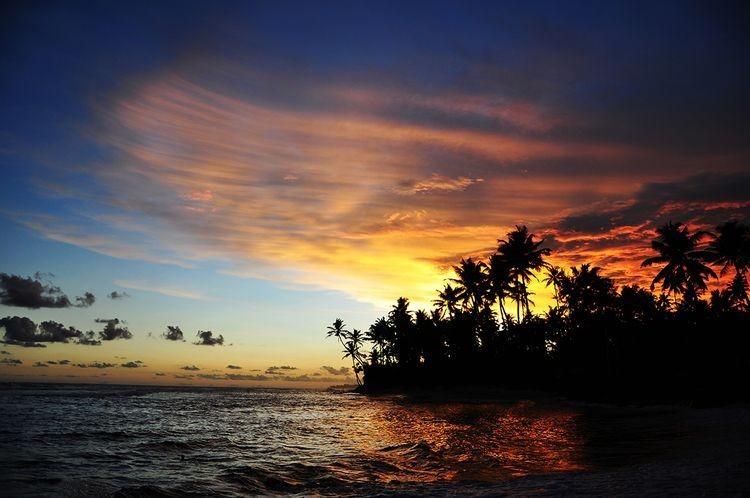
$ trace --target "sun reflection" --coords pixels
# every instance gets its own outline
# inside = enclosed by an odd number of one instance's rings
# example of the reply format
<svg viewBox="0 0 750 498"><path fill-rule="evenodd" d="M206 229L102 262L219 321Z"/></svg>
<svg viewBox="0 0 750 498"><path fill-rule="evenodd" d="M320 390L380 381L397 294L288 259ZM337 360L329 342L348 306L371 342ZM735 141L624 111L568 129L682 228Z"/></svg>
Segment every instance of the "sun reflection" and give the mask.
<svg viewBox="0 0 750 498"><path fill-rule="evenodd" d="M380 482L399 481L424 482L447 481L473 481L496 482L523 475L585 470L583 449L584 439L577 430L578 412L559 408L547 408L531 401L512 404L486 403L471 404L444 402L437 403L403 404L398 400L377 404L373 411L365 415L368 420L367 429L356 436L360 451L371 460L379 459L384 464L371 474Z"/></svg>

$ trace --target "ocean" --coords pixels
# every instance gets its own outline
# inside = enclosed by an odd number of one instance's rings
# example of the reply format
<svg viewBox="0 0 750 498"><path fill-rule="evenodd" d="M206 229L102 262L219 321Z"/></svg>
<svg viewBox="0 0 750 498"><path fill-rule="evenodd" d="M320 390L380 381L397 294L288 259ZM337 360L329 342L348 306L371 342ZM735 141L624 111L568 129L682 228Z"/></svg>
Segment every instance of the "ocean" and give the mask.
<svg viewBox="0 0 750 498"><path fill-rule="evenodd" d="M306 390L203 388L88 385L16 384L0 388L0 488L2 496L134 496L361 495L552 494L565 493L642 494L675 491L728 494L748 492L750 410L745 406L703 410L680 407L620 407L574 403L559 399L510 393L503 397L440 395L367 397L360 394Z"/></svg>

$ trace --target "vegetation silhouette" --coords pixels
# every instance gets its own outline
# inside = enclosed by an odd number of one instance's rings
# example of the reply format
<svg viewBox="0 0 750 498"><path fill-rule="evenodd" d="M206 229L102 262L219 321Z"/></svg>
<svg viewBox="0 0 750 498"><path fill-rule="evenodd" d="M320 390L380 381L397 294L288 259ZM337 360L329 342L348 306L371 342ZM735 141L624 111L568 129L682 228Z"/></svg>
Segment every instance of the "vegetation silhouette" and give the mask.
<svg viewBox="0 0 750 498"><path fill-rule="evenodd" d="M499 241L497 250L484 261L466 258L453 268L456 276L437 293L432 311L412 310L408 299L400 296L387 315L371 325L364 335L358 330L349 331L339 318L328 329L328 336L337 338L346 358L350 358L361 389L367 392L412 387L463 385L495 385L514 388L548 389L583 398L619 400L712 402L748 399L747 379L750 338L750 302L747 275L750 264L750 227L735 219L717 226L716 233L702 231L691 232L685 224L669 222L657 230L651 246L656 254L642 262L643 267L659 266L649 291L636 285L618 286L597 267L585 264L565 270L546 261L551 251L524 226L518 226ZM554 291L554 305L541 315L533 312L530 287L531 280L540 280ZM714 265L722 277L734 274L727 285L710 266ZM716 280L715 288L706 296L710 280Z"/></svg>

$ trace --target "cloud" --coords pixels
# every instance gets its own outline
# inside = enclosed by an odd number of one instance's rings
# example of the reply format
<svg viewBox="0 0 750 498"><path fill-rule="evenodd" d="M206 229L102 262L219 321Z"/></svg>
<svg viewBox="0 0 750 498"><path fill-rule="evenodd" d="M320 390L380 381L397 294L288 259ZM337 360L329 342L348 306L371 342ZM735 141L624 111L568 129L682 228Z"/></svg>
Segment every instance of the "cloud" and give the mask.
<svg viewBox="0 0 750 498"><path fill-rule="evenodd" d="M0 354L6 355L10 355L13 353L10 353L10 352L6 350L2 350L1 352L0 350Z"/></svg>
<svg viewBox="0 0 750 498"><path fill-rule="evenodd" d="M107 319L103 318L98 318L94 320L97 323L102 323L106 324L103 330L99 332L99 338L103 341L110 341L119 339L123 339L127 340L132 338L132 333L125 327L120 327L119 324L122 323L118 318Z"/></svg>
<svg viewBox="0 0 750 498"><path fill-rule="evenodd" d="M157 376L165 376L167 375L163 372L155 372L154 375Z"/></svg>
<svg viewBox="0 0 750 498"><path fill-rule="evenodd" d="M96 299L93 293L86 292L81 296L75 298L75 304L64 294L60 288L48 282L43 282L42 279L46 277L54 277L54 275L37 272L33 277L23 277L4 273L0 273L0 303L8 306L23 307L32 309L47 308L65 308L73 306L83 308L93 305Z"/></svg>
<svg viewBox="0 0 750 498"><path fill-rule="evenodd" d="M320 368L328 373L328 374L333 375L348 376L350 372L350 368L348 367L341 367L337 369L337 368L329 366L323 366Z"/></svg>
<svg viewBox="0 0 750 498"><path fill-rule="evenodd" d="M113 368L117 366L112 363L95 361L91 363L85 364L87 363L77 363L72 365L79 368L93 368L100 369Z"/></svg>
<svg viewBox="0 0 750 498"><path fill-rule="evenodd" d="M72 304L68 297L62 293L60 288L49 283L45 283L41 281L42 274L38 273L33 277L23 277L4 273L0 273L0 303L9 306L23 307L32 309L45 308L63 308L70 307Z"/></svg>
<svg viewBox="0 0 750 498"><path fill-rule="evenodd" d="M190 379L194 378L194 375L190 374L174 374L173 376L174 378L183 379Z"/></svg>
<svg viewBox="0 0 750 498"><path fill-rule="evenodd" d="M240 366L229 364L231 365L227 365L226 369L239 370L243 368Z"/></svg>
<svg viewBox="0 0 750 498"><path fill-rule="evenodd" d="M8 344L20 345L29 347L37 345L37 328L35 323L31 320L25 317L20 317L16 316L12 317L8 316L0 320L0 327L5 328L4 342Z"/></svg>
<svg viewBox="0 0 750 498"><path fill-rule="evenodd" d="M215 380L221 380L225 379L225 376L220 374L197 374L197 377L206 379Z"/></svg>
<svg viewBox="0 0 750 498"><path fill-rule="evenodd" d="M224 344L224 339L222 335L216 336L218 337L213 337L213 331L199 331L197 335L199 340L193 344L200 345L211 346L220 345L220 346Z"/></svg>
<svg viewBox="0 0 750 498"><path fill-rule="evenodd" d="M423 180L407 180L394 187L394 191L400 194L407 195L411 195L436 191L460 191L464 190L473 184L484 181L482 178L471 178L463 176L452 178L433 173L431 177Z"/></svg>
<svg viewBox="0 0 750 498"><path fill-rule="evenodd" d="M184 336L182 330L177 326L167 326L167 330L162 336L164 339L172 341L180 341L184 342Z"/></svg>
<svg viewBox="0 0 750 498"><path fill-rule="evenodd" d="M229 380L257 381L267 381L272 379L264 375L258 374L236 374L228 373L225 377Z"/></svg>
<svg viewBox="0 0 750 498"><path fill-rule="evenodd" d="M95 303L96 299L94 294L85 291L84 296L80 296L75 298L76 302L75 307L84 308L90 307Z"/></svg>
<svg viewBox="0 0 750 498"><path fill-rule="evenodd" d="M66 327L60 323L52 321L44 321L39 324L39 337L33 340L40 342L61 342L65 343L72 339L83 337L83 332L73 327Z"/></svg>
<svg viewBox="0 0 750 498"><path fill-rule="evenodd" d="M114 300L118 300L128 298L131 296L126 292L122 291L111 291L107 296L109 299Z"/></svg>
<svg viewBox="0 0 750 498"><path fill-rule="evenodd" d="M103 343L101 341L96 339L96 335L94 331L86 331L76 342L77 344L89 346L99 346Z"/></svg>
<svg viewBox="0 0 750 498"><path fill-rule="evenodd" d="M32 365L33 367L42 368L48 368L49 365L48 364L43 362L37 361Z"/></svg>
<svg viewBox="0 0 750 498"><path fill-rule="evenodd" d="M47 321L41 322L38 327L33 321L26 317L8 316L0 320L0 327L5 328L4 339L4 343L28 347L45 347L43 343L67 343L74 338L79 343L85 339L85 334L79 330L72 327L66 327L60 323L52 321Z"/></svg>
<svg viewBox="0 0 750 498"><path fill-rule="evenodd" d="M296 367L285 365L281 366L274 366L268 367L265 373L269 375L278 375L283 373L286 371L290 371L297 370L297 367Z"/></svg>
<svg viewBox="0 0 750 498"><path fill-rule="evenodd" d="M311 86L308 97L328 100L327 104L304 111L270 101L255 101L250 94L236 95L200 79L166 73L139 86L139 91L124 96L106 112L100 140L119 154L117 164L101 164L93 174L112 195L100 201L143 215L149 237L162 241L166 252L182 251L186 260L226 259L237 265L236 272L295 285L339 290L372 302L388 301L404 290L416 298L431 299L431 290L447 273L426 261L494 240L500 226L511 226L528 206L557 212L562 202L576 194L574 182L558 182L542 203L532 201L530 191L505 180L509 170L526 161L584 157L591 160L630 155L634 152L620 145L558 142L509 133L502 129L447 126L434 119L413 120L382 111L382 107L404 108L399 97L375 96L375 108L354 104L362 99L345 94L347 87ZM548 113L529 103L491 97L451 95L428 96L410 95L407 99L433 115L476 116L529 130L551 129L540 124ZM396 225L385 221L394 213L425 212L424 217ZM487 215L475 223L478 203ZM440 107L450 100L457 102L455 110ZM450 154L462 162L445 161Z"/></svg>
<svg viewBox="0 0 750 498"><path fill-rule="evenodd" d="M535 28L532 36L521 27L520 39L533 38L520 56L508 57L502 48L456 55L448 51L429 65L451 67L452 77L430 78L434 85L417 85L405 75L343 75L342 81L308 72L293 74L260 65L251 71L238 64L187 60L174 72L166 68L138 81L131 91L112 95L111 105L101 106L95 140L114 157L83 172L104 191L90 203L121 212L118 219L96 218L104 227L59 219L30 226L46 236L121 257L154 260L154 255L186 264L210 260L231 261L234 274L274 280L286 286L334 289L370 303L384 304L403 292L424 303L449 272L436 261L486 246L517 222L545 230L588 203L630 196L646 183L676 181L702 170L734 171L747 166L746 125L741 113L747 90L737 90L741 78L716 78L706 82L714 91L690 95L701 85L691 85L689 56L657 63L650 52L647 72L640 57L612 58L605 55L617 52L571 38L586 37L575 30ZM700 73L713 74L727 65L713 56ZM140 283L154 291L186 297L185 290ZM581 93L579 74L595 74ZM127 243L113 231L129 229ZM136 219L138 227L122 224L125 217ZM728 80L733 92L717 91ZM684 53L695 53L693 44L687 43Z"/></svg>
<svg viewBox="0 0 750 498"><path fill-rule="evenodd" d="M192 371L198 371L202 370L198 367L194 365L187 365L179 368L181 368L181 370Z"/></svg>
<svg viewBox="0 0 750 498"><path fill-rule="evenodd" d="M0 364L5 365L14 366L23 364L23 361L19 359L11 358L3 358L1 359L0 360Z"/></svg>
<svg viewBox="0 0 750 498"><path fill-rule="evenodd" d="M601 203L592 209L564 217L557 225L561 230L573 232L590 233L599 233L611 230L619 226L638 226L644 223L652 225L662 223L670 219L680 218L686 221L696 217L701 219L711 218L713 223L733 213L739 212L750 213L750 172L725 174L706 173L689 177L673 182L661 182L647 183L641 186L634 196L609 203Z"/></svg>
<svg viewBox="0 0 750 498"><path fill-rule="evenodd" d="M148 292L158 293L166 296L194 300L209 300L209 298L199 292L158 285L153 285L146 283L121 280L116 280L115 284L121 287Z"/></svg>
<svg viewBox="0 0 750 498"><path fill-rule="evenodd" d="M131 361L123 363L120 366L124 368L137 368L144 367L143 362L139 360L134 360L136 361Z"/></svg>
<svg viewBox="0 0 750 498"><path fill-rule="evenodd" d="M552 257L557 265L570 266L588 262L604 268L606 274L615 279L618 284L649 284L653 276L653 270L640 268L641 261L651 255L650 241L654 237L656 228L668 221L684 221L693 229L713 229L719 222L738 216L744 218L750 217L750 173L706 173L671 182L656 182L644 184L631 196L606 202L601 201L559 219L546 233L553 250Z"/></svg>
<svg viewBox="0 0 750 498"><path fill-rule="evenodd" d="M59 360L58 363L60 365L67 365L71 363L71 361L66 359L62 360Z"/></svg>

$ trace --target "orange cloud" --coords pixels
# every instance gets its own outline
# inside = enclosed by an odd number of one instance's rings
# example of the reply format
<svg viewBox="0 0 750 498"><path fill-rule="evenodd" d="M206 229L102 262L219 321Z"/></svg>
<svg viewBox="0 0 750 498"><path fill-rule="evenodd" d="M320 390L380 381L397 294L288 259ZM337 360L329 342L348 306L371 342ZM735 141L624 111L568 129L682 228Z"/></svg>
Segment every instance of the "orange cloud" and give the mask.
<svg viewBox="0 0 750 498"><path fill-rule="evenodd" d="M139 213L156 226L149 234L189 263L206 258L223 258L234 262L232 273L282 281L287 285L339 290L363 301L384 304L403 294L421 303L428 303L449 272L448 257L474 253L491 245L516 223L527 223L533 228L549 227L563 214L607 195L629 195L640 186L640 179L608 177L596 182L581 182L580 177L561 174L535 174L528 164L571 160L604 164L608 161L635 161L655 152L616 144L555 140L542 133L564 126L566 121L530 104L465 96L443 99L409 96L400 98L376 92L322 88L320 93L338 101L327 107L307 107L255 102L251 90L241 96L168 75L142 85L136 92L122 97L107 113L99 139L117 153L115 163L102 165L91 173L111 192L110 204L132 213ZM600 236L550 232L563 244L555 258L567 265L608 260L614 271L636 275L632 261L614 260L619 250L599 247L607 236L621 247L632 248L633 261L643 255L642 227L626 225ZM404 103L442 112L491 116L529 133L486 131L428 121L401 120L372 110L387 104ZM110 247L100 251L116 255L118 251ZM103 240L88 245L107 248ZM446 161L445 157L467 159L462 162ZM59 240L73 239L56 232Z"/></svg>

